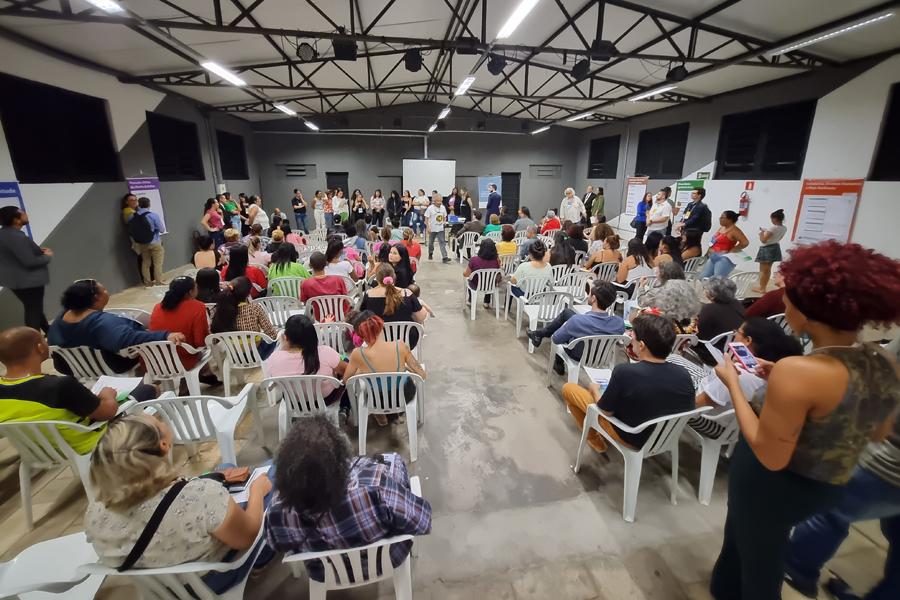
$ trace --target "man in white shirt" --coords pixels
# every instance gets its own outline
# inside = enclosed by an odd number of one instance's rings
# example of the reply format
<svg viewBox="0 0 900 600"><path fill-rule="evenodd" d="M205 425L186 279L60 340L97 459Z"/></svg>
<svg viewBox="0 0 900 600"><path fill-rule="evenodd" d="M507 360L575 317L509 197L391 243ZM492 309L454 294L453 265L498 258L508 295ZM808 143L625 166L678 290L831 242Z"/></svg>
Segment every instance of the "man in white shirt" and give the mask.
<svg viewBox="0 0 900 600"><path fill-rule="evenodd" d="M576 196L573 188L570 187L565 189L565 195L560 206L559 217L561 222L570 221L573 223L577 223L581 221L583 216L586 216L586 212L585 207L581 199Z"/></svg>
<svg viewBox="0 0 900 600"><path fill-rule="evenodd" d="M672 207L668 202L664 192L660 191L655 197L653 205L647 210L647 231L660 231L665 232L672 216Z"/></svg>
<svg viewBox="0 0 900 600"><path fill-rule="evenodd" d="M433 260L434 246L434 239L438 239L441 252L443 259L442 263L448 263L452 261L448 256L446 248L444 226L447 221L447 213L446 209L443 205L441 196L435 192L432 199L432 203L426 210L424 215L426 223L426 229L428 236L428 246L429 260Z"/></svg>

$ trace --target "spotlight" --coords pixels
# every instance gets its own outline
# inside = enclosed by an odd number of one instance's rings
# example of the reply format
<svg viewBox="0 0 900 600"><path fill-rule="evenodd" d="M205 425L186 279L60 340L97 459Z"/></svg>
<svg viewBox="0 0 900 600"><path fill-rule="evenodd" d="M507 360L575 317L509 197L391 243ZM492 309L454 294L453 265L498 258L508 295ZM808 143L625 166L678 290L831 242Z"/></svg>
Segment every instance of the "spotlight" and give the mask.
<svg viewBox="0 0 900 600"><path fill-rule="evenodd" d="M297 46L296 53L299 59L306 62L313 60L317 57L317 52L313 46L308 43L303 42Z"/></svg>
<svg viewBox="0 0 900 600"><path fill-rule="evenodd" d="M493 75L500 75L505 67L506 65L505 57L495 54L491 54L487 66L488 71Z"/></svg>
<svg viewBox="0 0 900 600"><path fill-rule="evenodd" d="M666 77L666 81L679 82L685 79L689 73L687 69L683 65L679 65L672 68L667 72Z"/></svg>
<svg viewBox="0 0 900 600"><path fill-rule="evenodd" d="M475 37L466 36L460 36L457 40L456 54L463 55L474 55L478 53L478 47L480 43L479 39Z"/></svg>
<svg viewBox="0 0 900 600"><path fill-rule="evenodd" d="M602 61L607 61L611 58L618 55L619 52L614 43L608 40L596 39L592 42L590 54L592 59Z"/></svg>
<svg viewBox="0 0 900 600"><path fill-rule="evenodd" d="M405 67L407 71L414 72L418 72L422 66L422 56L420 51L416 49L409 49L405 52L404 57Z"/></svg>
<svg viewBox="0 0 900 600"><path fill-rule="evenodd" d="M571 74L577 81L581 81L587 78L589 74L590 68L590 60L586 58L575 63L571 70Z"/></svg>

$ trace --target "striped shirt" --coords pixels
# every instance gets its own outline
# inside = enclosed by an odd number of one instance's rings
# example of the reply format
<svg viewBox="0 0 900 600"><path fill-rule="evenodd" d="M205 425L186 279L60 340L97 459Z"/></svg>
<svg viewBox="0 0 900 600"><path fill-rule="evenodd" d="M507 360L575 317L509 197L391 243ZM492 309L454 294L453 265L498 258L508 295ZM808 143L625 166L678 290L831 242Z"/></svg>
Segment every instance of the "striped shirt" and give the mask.
<svg viewBox="0 0 900 600"><path fill-rule="evenodd" d="M900 416L895 420L893 432L883 442L870 443L866 448L861 456L859 463L862 467L870 471L889 483L900 488Z"/></svg>

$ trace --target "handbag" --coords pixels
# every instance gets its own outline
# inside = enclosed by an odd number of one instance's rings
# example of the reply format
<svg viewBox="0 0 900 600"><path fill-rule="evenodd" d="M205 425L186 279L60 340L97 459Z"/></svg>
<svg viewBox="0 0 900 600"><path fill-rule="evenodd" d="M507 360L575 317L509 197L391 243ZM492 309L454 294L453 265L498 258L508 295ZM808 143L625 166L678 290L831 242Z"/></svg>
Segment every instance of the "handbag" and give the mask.
<svg viewBox="0 0 900 600"><path fill-rule="evenodd" d="M630 223L630 227L633 229L637 229L639 222L635 216L631 221Z"/></svg>
<svg viewBox="0 0 900 600"><path fill-rule="evenodd" d="M180 492L187 484L187 480L183 479L173 484L160 502L123 564L115 569L119 572L130 570L143 554L151 541L153 536L159 527L166 512Z"/></svg>

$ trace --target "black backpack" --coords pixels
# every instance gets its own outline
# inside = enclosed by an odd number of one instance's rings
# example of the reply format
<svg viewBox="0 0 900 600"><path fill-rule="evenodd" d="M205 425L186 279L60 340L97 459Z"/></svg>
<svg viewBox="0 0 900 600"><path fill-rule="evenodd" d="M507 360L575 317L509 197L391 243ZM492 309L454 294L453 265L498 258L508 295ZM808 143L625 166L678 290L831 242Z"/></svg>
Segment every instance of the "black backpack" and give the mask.
<svg viewBox="0 0 900 600"><path fill-rule="evenodd" d="M128 223L128 232L131 239L136 243L145 244L152 242L155 233L152 224L149 219L148 213L135 213Z"/></svg>
<svg viewBox="0 0 900 600"><path fill-rule="evenodd" d="M699 224L699 229L705 233L711 231L712 221L711 217L712 215L711 210L704 204L699 205L703 207L703 213L700 219Z"/></svg>

